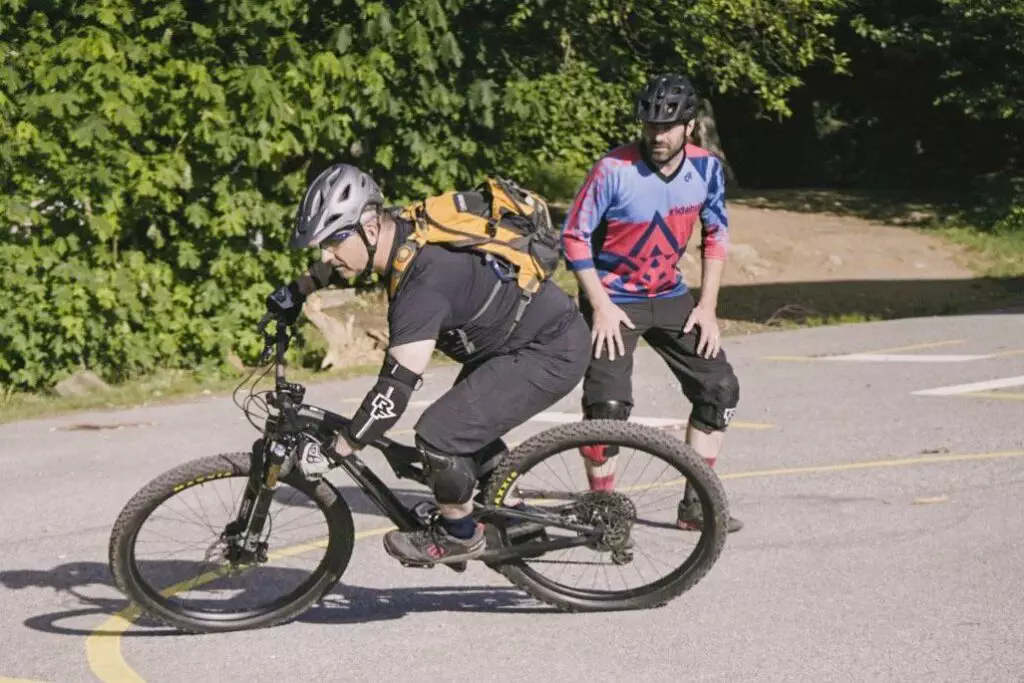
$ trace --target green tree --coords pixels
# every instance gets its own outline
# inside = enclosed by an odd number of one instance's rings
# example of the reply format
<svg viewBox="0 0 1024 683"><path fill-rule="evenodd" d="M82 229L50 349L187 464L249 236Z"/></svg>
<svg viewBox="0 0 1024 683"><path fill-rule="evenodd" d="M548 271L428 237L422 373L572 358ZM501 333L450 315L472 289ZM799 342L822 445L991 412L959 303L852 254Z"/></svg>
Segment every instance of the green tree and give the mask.
<svg viewBox="0 0 1024 683"><path fill-rule="evenodd" d="M12 303L0 312L0 383L26 390L43 389L83 366L115 381L163 367L218 366L232 349L251 359L258 341L249 331L270 288L292 277L312 254L291 254L284 248L298 202L309 179L331 161L351 160L375 175L393 203L476 181L484 174L504 173L564 196L597 155L634 131L629 104L631 91L654 67L681 66L693 72L705 92L735 92L754 99L767 112L786 113L786 97L805 65L824 58L840 65L825 35L837 0L677 3L589 1L508 3L495 0L320 1L244 0L198 3L181 0L0 0L0 287Z"/></svg>

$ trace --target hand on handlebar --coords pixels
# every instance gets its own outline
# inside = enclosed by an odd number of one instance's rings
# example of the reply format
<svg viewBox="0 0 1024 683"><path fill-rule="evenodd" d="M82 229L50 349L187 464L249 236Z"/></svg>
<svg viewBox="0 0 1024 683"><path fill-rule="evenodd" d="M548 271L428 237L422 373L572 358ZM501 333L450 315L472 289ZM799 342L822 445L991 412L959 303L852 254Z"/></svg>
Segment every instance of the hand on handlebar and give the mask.
<svg viewBox="0 0 1024 683"><path fill-rule="evenodd" d="M296 281L294 281L286 285L281 286L267 297L266 304L269 313L281 320L287 325L293 325L297 320L307 296L301 292Z"/></svg>

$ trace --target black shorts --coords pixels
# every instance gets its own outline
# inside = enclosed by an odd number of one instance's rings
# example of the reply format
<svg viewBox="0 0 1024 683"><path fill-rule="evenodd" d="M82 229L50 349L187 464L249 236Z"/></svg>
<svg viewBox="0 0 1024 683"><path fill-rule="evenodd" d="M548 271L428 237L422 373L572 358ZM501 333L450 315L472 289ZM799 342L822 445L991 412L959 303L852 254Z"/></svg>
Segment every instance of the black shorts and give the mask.
<svg viewBox="0 0 1024 683"><path fill-rule="evenodd" d="M518 326L500 352L472 365L464 365L453 386L424 412L415 426L417 435L439 451L454 455L471 455L493 445L505 434L566 396L579 384L589 363L590 331L574 302L563 292L552 285L544 288L527 308Z"/></svg>
<svg viewBox="0 0 1024 683"><path fill-rule="evenodd" d="M739 386L734 371L722 349L713 359L697 355L698 329L694 328L687 334L682 334L685 323L695 304L692 295L688 292L681 296L620 304L621 308L635 325L635 329L620 326L626 354L611 360L606 347L599 358L592 358L583 383L583 410L596 403L615 400L633 405L633 354L641 336L665 362L681 386L683 393L692 405L689 422L706 431L725 428L739 401ZM592 323L592 308L586 298L581 298L580 308L588 324Z"/></svg>

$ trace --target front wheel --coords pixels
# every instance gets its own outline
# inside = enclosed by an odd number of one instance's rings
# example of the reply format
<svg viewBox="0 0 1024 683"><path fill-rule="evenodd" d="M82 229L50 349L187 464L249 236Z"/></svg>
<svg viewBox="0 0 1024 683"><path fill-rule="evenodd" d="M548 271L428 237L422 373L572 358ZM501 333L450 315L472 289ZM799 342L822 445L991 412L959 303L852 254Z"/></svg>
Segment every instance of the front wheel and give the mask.
<svg viewBox="0 0 1024 683"><path fill-rule="evenodd" d="M546 550L539 556L492 563L492 568L537 599L567 611L603 611L641 609L661 606L693 587L715 564L726 541L728 512L725 492L718 477L689 445L663 431L633 422L617 420L585 420L553 427L530 438L514 449L492 478L487 491L487 503L498 507L524 502L532 512L549 514L562 521L578 525L594 525L604 530L580 546L581 533L553 525L525 532L511 524L499 523L491 527L492 546L518 546L535 541L540 544L564 542L565 548ZM678 524L682 506L692 515L695 504L701 510L702 522L697 530L685 530ZM594 447L616 446L619 451L602 462Z"/></svg>
<svg viewBox="0 0 1024 683"><path fill-rule="evenodd" d="M183 464L155 478L129 500L114 524L109 545L109 562L117 587L148 615L171 626L189 632L220 632L272 626L297 617L335 584L345 570L353 552L354 526L350 508L328 483L305 480L296 467L278 481L257 550L247 553L231 543L225 529L235 518L249 478L251 463L249 453L230 453L201 458ZM183 535L197 532L198 539L182 540ZM180 558L175 552L194 555L195 559Z"/></svg>

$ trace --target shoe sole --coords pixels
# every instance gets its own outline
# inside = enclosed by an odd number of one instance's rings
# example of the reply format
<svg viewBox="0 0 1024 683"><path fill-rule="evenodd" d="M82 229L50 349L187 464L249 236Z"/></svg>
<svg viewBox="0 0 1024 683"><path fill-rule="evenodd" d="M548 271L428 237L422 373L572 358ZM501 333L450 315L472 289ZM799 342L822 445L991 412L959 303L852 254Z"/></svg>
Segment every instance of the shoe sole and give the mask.
<svg viewBox="0 0 1024 683"><path fill-rule="evenodd" d="M467 565L467 561L477 558L486 551L486 544L481 544L481 548L456 555L452 555L442 559L434 561L422 561L410 560L395 554L386 542L382 544L387 554L400 562L403 566L417 568L431 568L437 565L443 565L447 566L458 565L462 565L462 569L456 569L456 571L464 571Z"/></svg>

